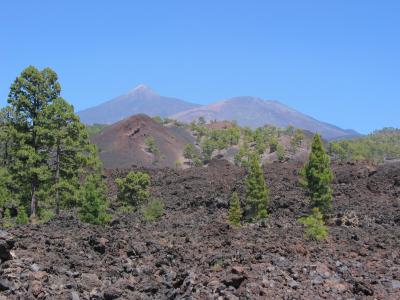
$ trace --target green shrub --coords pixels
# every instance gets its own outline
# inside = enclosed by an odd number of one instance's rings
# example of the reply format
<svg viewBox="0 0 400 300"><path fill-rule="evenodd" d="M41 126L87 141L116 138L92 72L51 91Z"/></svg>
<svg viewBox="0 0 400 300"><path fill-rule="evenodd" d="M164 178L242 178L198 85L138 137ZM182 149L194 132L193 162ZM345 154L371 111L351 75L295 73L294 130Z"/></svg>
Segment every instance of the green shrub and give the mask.
<svg viewBox="0 0 400 300"><path fill-rule="evenodd" d="M261 128L257 128L255 132L255 136L254 139L256 143L255 149L256 147L256 152L260 155L262 155L264 153L268 146L265 139L265 136Z"/></svg>
<svg viewBox="0 0 400 300"><path fill-rule="evenodd" d="M147 148L146 150L150 153L151 153L155 156L158 156L159 154L159 149L155 140L153 137L147 137L144 141L145 144Z"/></svg>
<svg viewBox="0 0 400 300"><path fill-rule="evenodd" d="M228 139L229 143L231 146L236 145L240 144L239 143L240 138L241 134L240 128L236 126L233 127L228 129L227 128L228 134Z"/></svg>
<svg viewBox="0 0 400 300"><path fill-rule="evenodd" d="M53 211L48 209L40 209L39 212L39 223L46 223L52 219L53 219L55 215Z"/></svg>
<svg viewBox="0 0 400 300"><path fill-rule="evenodd" d="M186 144L183 151L183 155L185 159L191 160L192 163L195 164L195 160L196 160L200 159L200 155L198 151L194 145L192 144Z"/></svg>
<svg viewBox="0 0 400 300"><path fill-rule="evenodd" d="M119 200L126 204L136 207L142 203L147 200L150 194L149 189L150 181L150 177L148 174L141 172L131 172L123 179L119 178L114 181L118 187L119 191L117 196Z"/></svg>
<svg viewBox="0 0 400 300"><path fill-rule="evenodd" d="M300 129L296 129L292 138L290 142L291 146L291 150L293 154L296 154L297 151L301 145L301 144L304 139L304 135L302 130Z"/></svg>
<svg viewBox="0 0 400 300"><path fill-rule="evenodd" d="M276 150L276 152L277 158L279 162L283 162L285 159L285 149L283 145L279 143L278 144Z"/></svg>
<svg viewBox="0 0 400 300"><path fill-rule="evenodd" d="M122 204L122 206L118 208L117 212L121 214L129 214L133 212L135 208L129 205L124 204L123 206Z"/></svg>
<svg viewBox="0 0 400 300"><path fill-rule="evenodd" d="M6 169L4 168L0 168L0 207L4 207L5 204L10 202L11 198L11 194L8 188L8 186L10 183L11 179L10 175Z"/></svg>
<svg viewBox="0 0 400 300"><path fill-rule="evenodd" d="M235 191L232 195L232 198L230 203L230 207L228 213L228 219L230 224L235 227L239 227L241 226L242 212L238 195Z"/></svg>
<svg viewBox="0 0 400 300"><path fill-rule="evenodd" d="M202 142L200 146L202 151L203 159L204 161L208 161L211 159L213 151L217 148L215 142L208 138L205 138L203 142Z"/></svg>
<svg viewBox="0 0 400 300"><path fill-rule="evenodd" d="M291 125L290 125L285 128L287 129L284 129L284 133L290 136L291 136L293 135L295 130L293 126Z"/></svg>
<svg viewBox="0 0 400 300"><path fill-rule="evenodd" d="M239 150L234 156L234 161L237 166L241 166L247 168L248 168L250 161L251 156L255 154L253 152L250 148L249 145L245 142L239 149Z"/></svg>
<svg viewBox="0 0 400 300"><path fill-rule="evenodd" d="M347 160L350 156L346 150L344 145L347 145L343 142L330 142L328 146L328 152L332 157L332 158L343 162Z"/></svg>
<svg viewBox="0 0 400 300"><path fill-rule="evenodd" d="M269 141L270 153L272 153L276 151L277 151L278 143L278 139L274 136L272 136Z"/></svg>
<svg viewBox="0 0 400 300"><path fill-rule="evenodd" d="M245 149L242 147L235 153L234 158L234 162L236 166L241 166L242 164L242 160L245 155Z"/></svg>
<svg viewBox="0 0 400 300"><path fill-rule="evenodd" d="M82 189L82 203L79 212L80 219L85 222L99 225L103 225L107 223L111 220L111 216L107 212L108 205L107 200L105 194L105 188L103 183L101 179L97 176L89 175Z"/></svg>
<svg viewBox="0 0 400 300"><path fill-rule="evenodd" d="M164 211L164 203L159 199L155 199L151 201L148 204L142 208L142 212L143 218L147 221L153 221L160 218L163 215Z"/></svg>
<svg viewBox="0 0 400 300"><path fill-rule="evenodd" d="M194 166L199 167L203 165L202 161L201 160L199 157L197 157L193 159L193 162Z"/></svg>
<svg viewBox="0 0 400 300"><path fill-rule="evenodd" d="M16 224L19 225L24 225L29 223L29 218L26 212L26 211L25 207L19 205L18 212L16 219Z"/></svg>
<svg viewBox="0 0 400 300"><path fill-rule="evenodd" d="M159 116L154 116L152 119L156 122L160 124L163 124L164 122L163 118Z"/></svg>
<svg viewBox="0 0 400 300"><path fill-rule="evenodd" d="M14 226L15 225L11 216L11 213L9 208L5 208L4 214L3 215L2 224L4 228L9 228Z"/></svg>
<svg viewBox="0 0 400 300"><path fill-rule="evenodd" d="M328 230L325 224L324 223L323 216L319 209L317 207L312 209L312 214L306 217L299 218L299 222L305 225L306 227L305 234L309 237L316 240L324 240L327 238L328 234Z"/></svg>

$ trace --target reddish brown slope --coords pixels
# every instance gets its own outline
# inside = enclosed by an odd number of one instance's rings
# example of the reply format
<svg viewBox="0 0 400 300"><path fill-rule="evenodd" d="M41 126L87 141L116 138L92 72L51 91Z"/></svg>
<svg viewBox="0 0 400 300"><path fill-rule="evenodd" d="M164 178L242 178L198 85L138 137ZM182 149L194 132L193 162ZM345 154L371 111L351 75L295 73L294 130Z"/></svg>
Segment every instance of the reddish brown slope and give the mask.
<svg viewBox="0 0 400 300"><path fill-rule="evenodd" d="M182 150L186 144L192 142L193 138L183 130L174 130L174 128L168 128L163 126L144 114L138 114L123 120L105 129L92 137L92 141L100 148L100 157L104 164L105 168L124 168L132 165L145 166L173 167L176 161L182 158ZM144 141L149 137L153 137L159 149L160 154L156 156L148 152Z"/></svg>

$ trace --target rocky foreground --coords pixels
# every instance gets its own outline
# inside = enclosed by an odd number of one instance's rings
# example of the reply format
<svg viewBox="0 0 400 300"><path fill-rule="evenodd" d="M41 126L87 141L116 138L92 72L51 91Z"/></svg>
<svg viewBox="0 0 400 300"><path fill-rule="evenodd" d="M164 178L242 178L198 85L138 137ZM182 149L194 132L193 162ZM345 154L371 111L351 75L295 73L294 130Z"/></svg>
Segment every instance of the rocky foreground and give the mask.
<svg viewBox="0 0 400 300"><path fill-rule="evenodd" d="M299 165L294 163L272 164L265 169L270 191L269 218L263 223L247 225L240 229L231 228L226 222L226 214L231 191L243 192L244 171L224 161L215 161L207 168L194 168L178 172L170 170L151 170L153 195L165 200L166 210L161 220L151 223L142 222L138 213L125 216L116 216L110 225L104 228L83 224L72 216L64 216L43 225L31 225L0 232L0 299L237 299L400 299L400 164L385 165L377 168L364 164L350 164L334 165L335 177L334 189L335 193L334 210L329 222L329 239L324 242L309 241L303 234L304 229L296 219L309 212L309 207L304 192L297 184ZM110 192L114 194L113 178L124 173L124 171L109 172Z"/></svg>

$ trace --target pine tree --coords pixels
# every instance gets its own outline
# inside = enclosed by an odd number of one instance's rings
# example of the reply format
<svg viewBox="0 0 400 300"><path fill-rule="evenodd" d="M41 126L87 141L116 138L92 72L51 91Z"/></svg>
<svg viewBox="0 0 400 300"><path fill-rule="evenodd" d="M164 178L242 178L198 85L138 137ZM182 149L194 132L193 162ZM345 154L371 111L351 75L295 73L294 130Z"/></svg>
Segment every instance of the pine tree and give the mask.
<svg viewBox="0 0 400 300"><path fill-rule="evenodd" d="M268 200L268 189L265 180L264 175L257 156L252 154L249 165L248 170L248 174L245 182L246 184L246 203L248 207L248 211L251 217L255 219L265 218L268 214L267 210Z"/></svg>
<svg viewBox="0 0 400 300"><path fill-rule="evenodd" d="M201 143L201 147L203 159L203 161L207 162L207 161L211 160L212 156L212 154L217 147L215 143L215 142L208 138L205 138L203 142Z"/></svg>
<svg viewBox="0 0 400 300"><path fill-rule="evenodd" d="M45 108L60 95L61 87L57 80L57 76L55 72L48 68L41 71L32 66L24 70L11 86L8 101L12 109L13 119L11 122L13 128L12 135L13 145L11 162L10 163L10 174L13 174L14 180L19 183L18 189L24 202L30 202L30 213L32 218L35 218L37 207L37 195L43 184L48 178L50 173L47 162L48 154L46 146L46 141L43 135L46 128L46 120L43 113Z"/></svg>
<svg viewBox="0 0 400 300"><path fill-rule="evenodd" d="M200 158L199 152L193 144L186 144L183 151L184 158L188 159L189 160L194 164L195 160Z"/></svg>
<svg viewBox="0 0 400 300"><path fill-rule="evenodd" d="M285 159L285 149L283 145L279 143L278 144L276 150L276 152L277 158L279 162L283 162Z"/></svg>
<svg viewBox="0 0 400 300"><path fill-rule="evenodd" d="M21 206L18 207L18 213L16 219L16 223L17 225L21 225L28 224L29 222L29 218L26 212L25 207L21 205Z"/></svg>
<svg viewBox="0 0 400 300"><path fill-rule="evenodd" d="M305 232L307 236L313 239L319 240L323 240L327 238L328 234L328 230L324 222L322 212L321 214L320 210L316 207L312 209L312 214L306 217L303 217L299 219L300 222L306 226L306 228Z"/></svg>
<svg viewBox="0 0 400 300"><path fill-rule="evenodd" d="M316 134L313 139L311 147L311 151L308 162L305 165L301 172L303 185L308 189L308 193L312 201L312 206L318 208L324 214L328 213L332 207L332 193L331 184L333 179L333 175L330 166L330 157L326 154L320 135Z"/></svg>
<svg viewBox="0 0 400 300"><path fill-rule="evenodd" d="M25 69L11 86L8 99L9 107L0 114L0 144L1 164L7 168L8 173L12 174L11 183L7 185L13 196L18 199L18 206L30 207L30 215L33 220L39 210L44 212L43 208L51 209L55 199L55 210L58 215L61 205L66 207L78 205L79 188L89 174L101 175L101 168L96 147L91 143L85 126L79 121L79 117L75 115L73 107L60 97L61 87L57 80L57 74L49 68L40 71L31 66ZM42 203L39 208L38 201Z"/></svg>
<svg viewBox="0 0 400 300"><path fill-rule="evenodd" d="M291 140L291 149L293 154L295 154L300 146L301 146L301 144L304 139L304 135L302 130L300 129L296 129L294 133L294 135Z"/></svg>
<svg viewBox="0 0 400 300"><path fill-rule="evenodd" d="M255 149L256 147L256 152L260 155L262 155L264 153L267 148L267 146L264 133L262 128L257 128L254 132L254 140L256 144Z"/></svg>
<svg viewBox="0 0 400 300"><path fill-rule="evenodd" d="M242 217L242 212L238 195L236 192L234 192L231 199L230 206L228 213L228 219L230 224L235 227L240 227L241 223L240 224Z"/></svg>
<svg viewBox="0 0 400 300"><path fill-rule="evenodd" d="M73 107L61 98L57 98L46 108L45 113L47 124L45 137L47 142L49 155L52 189L55 195L55 211L58 216L61 204L68 206L73 206L77 191L79 188L79 178L84 172L88 165L88 159L96 158L97 154L92 147L85 126L79 121L79 117L74 112ZM94 171L98 173L99 169Z"/></svg>
<svg viewBox="0 0 400 300"><path fill-rule="evenodd" d="M202 126L206 124L206 121L204 117L202 116L201 115L198 119L198 125Z"/></svg>
<svg viewBox="0 0 400 300"><path fill-rule="evenodd" d="M277 152L277 149L279 142L276 136L271 136L269 140L270 152L271 153L275 152L276 150Z"/></svg>
<svg viewBox="0 0 400 300"><path fill-rule="evenodd" d="M150 136L151 137L147 137L144 141L145 144L147 149L146 150L153 155L153 164L157 164L159 160L160 156L160 150L154 138Z"/></svg>
<svg viewBox="0 0 400 300"><path fill-rule="evenodd" d="M145 144L147 149L146 150L150 153L152 153L156 158L160 153L160 151L158 146L155 140L152 136L148 137L144 140L144 142Z"/></svg>
<svg viewBox="0 0 400 300"><path fill-rule="evenodd" d="M116 178L115 182L119 189L118 195L118 199L125 204L132 205L130 206L136 207L148 199L150 194L149 189L150 181L150 177L148 174L140 172L130 172L125 178L121 179L122 178Z"/></svg>
<svg viewBox="0 0 400 300"><path fill-rule="evenodd" d="M96 175L89 175L86 179L85 183L82 188L82 195L81 206L79 210L79 215L82 221L94 224L101 225L105 224L111 220L111 215L107 214L108 205L106 197L105 187L100 176Z"/></svg>
<svg viewBox="0 0 400 300"><path fill-rule="evenodd" d="M13 118L13 112L12 107L8 106L0 109L0 166L5 166L9 165L10 159L10 149L12 145L12 129L11 122Z"/></svg>
<svg viewBox="0 0 400 300"><path fill-rule="evenodd" d="M244 141L242 146L239 149L234 156L234 161L237 166L241 166L247 168L249 164L250 158L253 154L252 155L251 150L247 142L245 141Z"/></svg>

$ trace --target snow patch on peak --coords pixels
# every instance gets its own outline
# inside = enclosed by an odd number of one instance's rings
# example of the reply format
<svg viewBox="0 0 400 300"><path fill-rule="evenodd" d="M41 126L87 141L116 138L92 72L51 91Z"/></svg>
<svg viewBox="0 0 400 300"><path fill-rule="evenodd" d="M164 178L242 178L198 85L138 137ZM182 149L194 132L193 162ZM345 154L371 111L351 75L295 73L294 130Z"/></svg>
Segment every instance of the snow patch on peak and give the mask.
<svg viewBox="0 0 400 300"><path fill-rule="evenodd" d="M140 84L133 89L129 91L126 95L131 95L141 93L152 94L156 94L150 87L144 84Z"/></svg>
<svg viewBox="0 0 400 300"><path fill-rule="evenodd" d="M147 85L143 84L139 84L138 86L134 88L135 91L144 90L151 90Z"/></svg>

